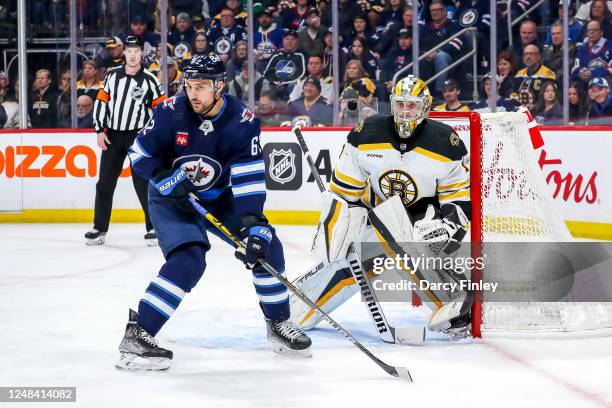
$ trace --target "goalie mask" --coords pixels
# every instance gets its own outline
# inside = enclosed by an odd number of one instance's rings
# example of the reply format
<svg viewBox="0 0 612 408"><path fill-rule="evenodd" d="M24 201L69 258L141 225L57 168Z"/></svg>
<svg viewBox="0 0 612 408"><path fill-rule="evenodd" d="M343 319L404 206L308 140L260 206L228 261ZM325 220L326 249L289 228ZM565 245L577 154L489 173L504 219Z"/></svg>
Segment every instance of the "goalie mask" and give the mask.
<svg viewBox="0 0 612 408"><path fill-rule="evenodd" d="M405 78L397 82L390 97L391 107L391 111L393 115L397 132L401 138L408 138L419 124L427 117L431 108L432 98L425 82L412 75L410 75Z"/></svg>

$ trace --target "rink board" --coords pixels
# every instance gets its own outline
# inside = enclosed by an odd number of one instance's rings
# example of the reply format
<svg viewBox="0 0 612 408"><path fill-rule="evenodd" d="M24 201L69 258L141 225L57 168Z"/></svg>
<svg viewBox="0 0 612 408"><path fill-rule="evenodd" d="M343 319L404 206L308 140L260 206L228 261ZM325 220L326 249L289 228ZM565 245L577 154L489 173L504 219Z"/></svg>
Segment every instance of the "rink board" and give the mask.
<svg viewBox="0 0 612 408"><path fill-rule="evenodd" d="M0 134L0 222L91 222L93 215L92 210L98 173L100 151L96 144L96 135L90 132L67 130L5 131ZM609 155L612 150L612 127L586 128L581 127L567 128L556 127L542 130L545 144L536 154L560 211L574 235L582 237L612 239L612 162ZM266 162L268 195L265 211L274 223L301 224L313 224L318 219L319 199L320 194L306 161L302 156L294 135L287 129L264 129L261 136L261 143ZM348 133L348 129L333 128L329 129L318 128L303 131L319 173L325 182L330 182L333 167ZM126 161L114 198L113 222L135 222L143 219L131 182L129 165ZM458 125L454 127L463 139L468 141L468 126Z"/></svg>

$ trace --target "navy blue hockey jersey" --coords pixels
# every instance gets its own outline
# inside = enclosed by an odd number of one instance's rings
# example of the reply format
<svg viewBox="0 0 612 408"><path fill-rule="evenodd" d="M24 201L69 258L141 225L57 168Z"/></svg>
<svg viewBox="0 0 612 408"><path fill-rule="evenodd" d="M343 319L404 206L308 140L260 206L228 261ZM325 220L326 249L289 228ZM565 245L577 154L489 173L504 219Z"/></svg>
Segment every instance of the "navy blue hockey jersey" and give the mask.
<svg viewBox="0 0 612 408"><path fill-rule="evenodd" d="M199 197L206 203L212 203L230 188L233 195L234 210L237 215L248 214L262 215L265 198L265 168L259 141L260 133L260 121L240 100L230 95L223 94L224 106L221 112L212 119L206 119L192 110L187 95L183 91L156 107L150 121L139 133L129 153L133 168L136 173L150 180L161 170L180 167L184 169L198 190Z"/></svg>

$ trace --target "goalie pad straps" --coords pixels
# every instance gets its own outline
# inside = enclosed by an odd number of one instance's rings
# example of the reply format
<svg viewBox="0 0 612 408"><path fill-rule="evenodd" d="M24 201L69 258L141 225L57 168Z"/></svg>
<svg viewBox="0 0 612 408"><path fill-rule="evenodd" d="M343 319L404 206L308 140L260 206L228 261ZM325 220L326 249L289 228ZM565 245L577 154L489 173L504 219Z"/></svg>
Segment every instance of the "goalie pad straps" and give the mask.
<svg viewBox="0 0 612 408"><path fill-rule="evenodd" d="M327 191L322 193L322 208L317 231L314 238L312 247L313 253L322 259L328 264L345 258L350 244L359 240L367 221L367 209L360 207L349 207L349 204L343 199Z"/></svg>

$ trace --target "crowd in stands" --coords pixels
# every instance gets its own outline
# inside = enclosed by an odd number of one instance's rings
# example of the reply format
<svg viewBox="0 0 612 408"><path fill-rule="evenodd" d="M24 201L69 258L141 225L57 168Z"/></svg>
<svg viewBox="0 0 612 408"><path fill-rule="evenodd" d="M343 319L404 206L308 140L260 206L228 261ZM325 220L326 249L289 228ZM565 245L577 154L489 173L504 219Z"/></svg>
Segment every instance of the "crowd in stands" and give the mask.
<svg viewBox="0 0 612 408"><path fill-rule="evenodd" d="M331 125L334 120L333 103L336 97L340 105L339 119L342 124L351 124L368 115L388 112L388 101L395 74L413 63L413 10L411 0L339 0L339 94L333 92L333 41L331 0L254 0L254 67L248 64L246 0L170 0L167 58L162 61L159 11L155 0L107 0L93 2L79 2L79 21L91 32L111 31L105 44L85 49L91 59L79 58L76 109L79 127L90 128L93 103L107 71L123 63L123 40L129 35L139 36L145 44L146 67L161 79L164 63L167 67L169 96L179 91L181 70L192 56L213 52L219 54L227 68L226 92L247 101L249 91L248 72L253 69L256 110L265 126L288 124L296 117L308 125ZM563 6L560 0L550 0L523 17L509 39L506 23L508 15L517 18L536 1L497 2L498 39L497 78L490 76L489 46L490 10L488 0L424 0L419 2L418 26L419 54L425 56L418 63L420 76L425 79L436 77L429 85L434 99L434 110L490 112L492 87L496 86L498 99L495 103L498 111L513 111L526 106L541 125L562 124L562 79L567 74L571 82L568 96L571 125L612 124L612 97L610 93L612 74L612 0L572 1L569 7L569 73L563 70ZM71 127L69 59L64 58L60 67L48 63L48 54L34 64L28 110L30 125L36 128ZM29 14L33 32L54 30L54 36L69 32L67 0L28 0ZM0 74L0 127L18 127L16 71ZM477 78L473 78L472 58L447 68L475 47L478 53ZM5 27L13 12L13 0L0 13L0 27ZM458 35L466 27L476 27L476 44L468 31ZM478 82L478 95L473 94L473 82ZM450 38L443 46L434 51L429 50ZM398 78L413 72L407 68Z"/></svg>

